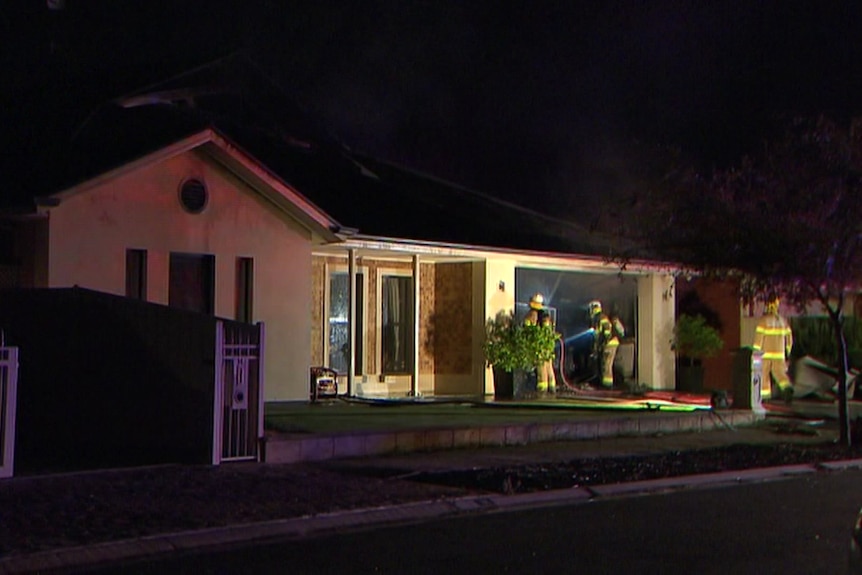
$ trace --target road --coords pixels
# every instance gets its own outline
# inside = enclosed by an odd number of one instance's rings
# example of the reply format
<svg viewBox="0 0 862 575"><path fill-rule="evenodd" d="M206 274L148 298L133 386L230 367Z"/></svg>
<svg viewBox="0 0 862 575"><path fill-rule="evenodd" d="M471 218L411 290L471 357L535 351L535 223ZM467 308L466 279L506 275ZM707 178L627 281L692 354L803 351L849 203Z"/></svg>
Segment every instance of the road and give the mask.
<svg viewBox="0 0 862 575"><path fill-rule="evenodd" d="M862 504L862 470L817 474L773 481L595 501L580 504L465 517L273 543L163 559L91 572L101 574L226 573L370 573L453 574L506 573L687 573L732 575L775 573L787 574L846 573L849 536L857 512Z"/></svg>

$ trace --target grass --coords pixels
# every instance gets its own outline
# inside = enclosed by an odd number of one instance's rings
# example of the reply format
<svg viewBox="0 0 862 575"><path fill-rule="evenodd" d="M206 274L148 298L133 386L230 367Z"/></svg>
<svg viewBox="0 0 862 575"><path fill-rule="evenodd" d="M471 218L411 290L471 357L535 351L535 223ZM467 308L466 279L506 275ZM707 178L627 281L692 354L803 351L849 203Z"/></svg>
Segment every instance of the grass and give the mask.
<svg viewBox="0 0 862 575"><path fill-rule="evenodd" d="M478 427L522 423L541 423L580 420L607 416L607 409L648 411L644 403L620 402L588 402L576 400L555 400L552 404L535 401L521 403L443 402L354 402L338 400L329 400L315 403L297 402L270 402L265 405L265 426L269 430L287 433L335 433L351 431L376 431L397 429L424 428ZM662 411L679 410L669 406L661 406Z"/></svg>

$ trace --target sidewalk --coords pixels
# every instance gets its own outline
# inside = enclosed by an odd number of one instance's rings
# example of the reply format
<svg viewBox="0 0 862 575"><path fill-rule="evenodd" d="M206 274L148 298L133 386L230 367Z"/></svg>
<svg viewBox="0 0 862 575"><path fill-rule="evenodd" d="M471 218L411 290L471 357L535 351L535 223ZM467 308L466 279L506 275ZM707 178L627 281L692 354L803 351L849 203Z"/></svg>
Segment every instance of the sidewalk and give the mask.
<svg viewBox="0 0 862 575"><path fill-rule="evenodd" d="M730 481L760 481L795 473L815 473L819 468L811 465L673 478L645 482L512 495L497 495L411 482L407 476L420 471L460 469L598 457L683 451L721 445L784 442L824 443L835 440L835 425L800 424L805 433L793 433L792 419L763 420L745 412L591 411L557 413L538 408L525 420L515 423L507 412L482 413L480 428L453 427L450 420L444 427L381 429L383 422L416 422L415 415L396 413L366 414L368 431L313 433L306 429L288 434L272 434L271 444L293 445L309 458L286 464L234 464L217 467L178 466L13 479L0 483L0 573L70 571L98 564L127 561L145 556L277 538L302 537L339 530L481 512L497 512L524 506L554 505L668 489L692 488ZM341 459L349 446L362 446L365 455ZM368 446L386 446L386 453L374 455ZM355 473L359 468L384 470L381 474ZM325 413L334 419L347 416L335 410ZM859 464L854 461L831 465L837 467Z"/></svg>

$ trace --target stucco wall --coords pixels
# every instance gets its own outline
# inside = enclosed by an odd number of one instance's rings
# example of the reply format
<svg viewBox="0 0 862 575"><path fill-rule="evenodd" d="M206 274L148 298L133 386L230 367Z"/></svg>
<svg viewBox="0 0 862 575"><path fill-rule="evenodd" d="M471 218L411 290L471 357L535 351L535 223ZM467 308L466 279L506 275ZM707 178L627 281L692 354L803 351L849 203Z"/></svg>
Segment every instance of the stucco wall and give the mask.
<svg viewBox="0 0 862 575"><path fill-rule="evenodd" d="M31 288L48 286L48 218L36 218L10 223L14 230L14 242L13 251L15 264L7 271L5 287L18 287Z"/></svg>
<svg viewBox="0 0 862 575"><path fill-rule="evenodd" d="M637 349L639 382L655 389L674 389L676 376L675 357L670 345L672 337L675 314L675 303L672 286L674 281L670 275L651 274L638 277L638 320Z"/></svg>
<svg viewBox="0 0 862 575"><path fill-rule="evenodd" d="M484 317L481 324L474 324L474 335L479 342L483 341L485 336L485 322L489 319L494 318L499 311L510 312L514 310L515 304L515 273L516 263L513 259L505 258L488 258L484 264ZM493 380L493 372L489 366L485 366L484 387L484 393L493 395L494 391ZM482 277L481 271L476 272Z"/></svg>
<svg viewBox="0 0 862 575"><path fill-rule="evenodd" d="M50 213L48 285L52 287L80 286L121 295L125 292L125 254L127 248L145 249L148 253L147 300L167 305L169 256L172 251L215 255L215 315L228 318L235 317L236 258L254 258L254 320L266 323L266 400L286 400L307 398L308 384L311 275L310 232L265 202L221 166L192 151L118 177L66 197ZM210 194L205 211L196 215L185 212L178 202L178 190L184 180L193 177L204 181Z"/></svg>

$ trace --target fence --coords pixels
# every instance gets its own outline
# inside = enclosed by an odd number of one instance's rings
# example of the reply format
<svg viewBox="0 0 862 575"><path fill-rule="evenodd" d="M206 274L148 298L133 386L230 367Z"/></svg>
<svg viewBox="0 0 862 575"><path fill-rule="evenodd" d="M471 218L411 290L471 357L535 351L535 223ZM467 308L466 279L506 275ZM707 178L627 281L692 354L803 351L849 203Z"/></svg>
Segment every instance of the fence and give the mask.
<svg viewBox="0 0 862 575"><path fill-rule="evenodd" d="M80 288L47 289L3 290L0 294L0 324L6 332L7 342L19 349L15 454L16 473L36 473L173 463L212 463L257 457L262 424L259 379L262 368L262 327ZM220 329L223 336L221 345L216 343Z"/></svg>
<svg viewBox="0 0 862 575"><path fill-rule="evenodd" d="M259 456L260 441L263 436L263 395L262 376L264 331L263 324L253 326L219 321L216 326L216 359L213 444L213 464L226 461L253 460Z"/></svg>
<svg viewBox="0 0 862 575"><path fill-rule="evenodd" d="M4 346L0 340L0 456L0 478L12 477L14 470L14 462L16 419L17 397L18 348Z"/></svg>

